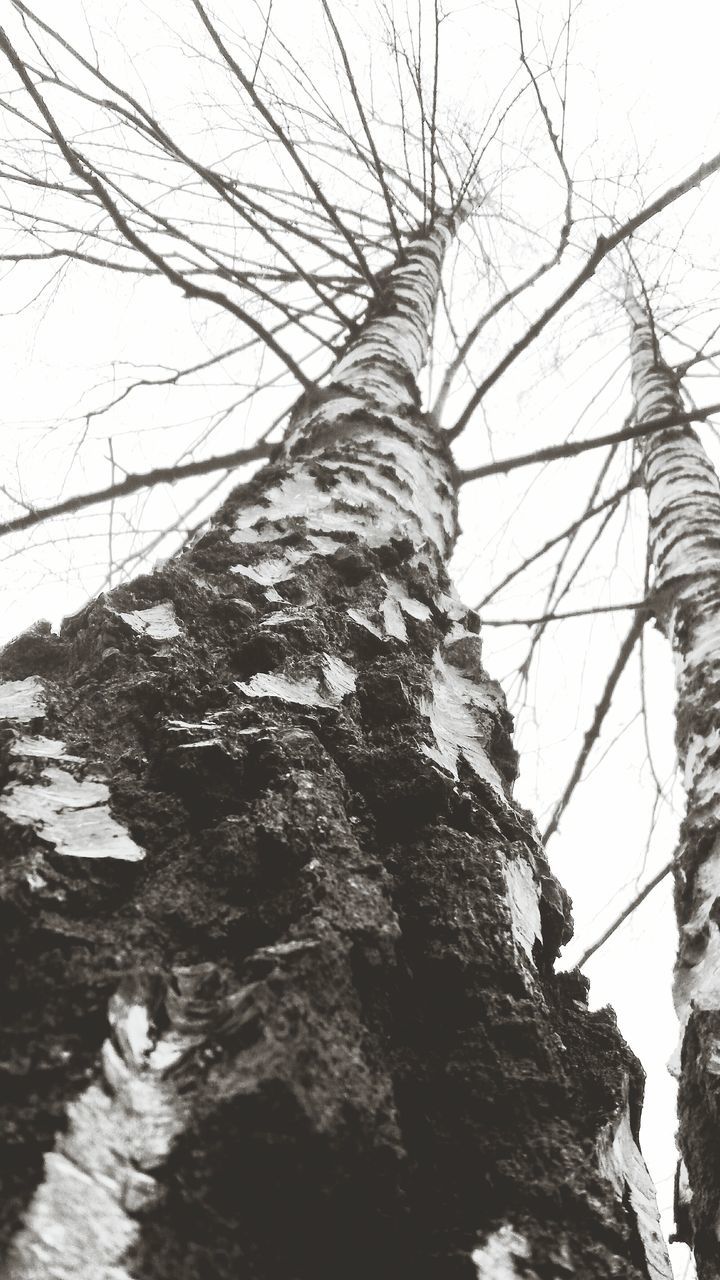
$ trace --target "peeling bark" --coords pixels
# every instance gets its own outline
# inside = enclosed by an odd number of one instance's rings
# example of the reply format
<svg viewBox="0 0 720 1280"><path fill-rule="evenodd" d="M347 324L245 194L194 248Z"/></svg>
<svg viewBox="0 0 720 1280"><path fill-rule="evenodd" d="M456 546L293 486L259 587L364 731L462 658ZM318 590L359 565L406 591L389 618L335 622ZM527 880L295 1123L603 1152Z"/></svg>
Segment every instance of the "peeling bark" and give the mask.
<svg viewBox="0 0 720 1280"><path fill-rule="evenodd" d="M680 427L648 435L643 442L643 477L648 500L651 558L654 571L653 597L659 626L672 646L676 668L676 742L686 790L686 810L676 854L675 901L680 936L674 983L675 1006L680 1024L680 1043L672 1067L679 1075L679 1141L684 1163L677 1185L683 1191L676 1205L678 1238L694 1246L700 1280L720 1277L720 1162L716 1153L720 1136L720 928L720 548L720 482L700 440L690 427ZM627 305L632 325L632 375L638 422L683 410L677 378L663 361L648 313L630 296Z"/></svg>
<svg viewBox="0 0 720 1280"><path fill-rule="evenodd" d="M94 601L54 636L41 626L5 649L2 778L4 996L6 1134L1 1219L11 1279L292 1280L584 1276L633 1278L670 1276L651 1222L651 1195L636 1141L642 1079L609 1011L588 1012L583 977L554 973L554 959L570 931L569 903L547 867L534 823L512 798L516 761L502 692L483 670L477 619L454 599L444 568L456 533L456 475L445 441L419 407L417 389L449 226L442 222L389 273L383 296L325 388L300 408L274 461L228 499L207 530L165 566ZM107 839L69 855L46 813L57 811L60 773L68 794L90 794ZM116 827L142 856L121 856Z"/></svg>

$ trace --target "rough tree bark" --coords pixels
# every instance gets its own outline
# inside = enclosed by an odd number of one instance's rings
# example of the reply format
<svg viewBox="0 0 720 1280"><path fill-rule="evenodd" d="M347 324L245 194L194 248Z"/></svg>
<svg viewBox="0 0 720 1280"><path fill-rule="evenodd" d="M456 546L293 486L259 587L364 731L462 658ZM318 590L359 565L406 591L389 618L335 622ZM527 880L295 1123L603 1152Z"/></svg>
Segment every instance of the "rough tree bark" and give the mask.
<svg viewBox="0 0 720 1280"><path fill-rule="evenodd" d="M654 573L653 602L658 623L673 648L676 666L676 742L686 790L686 810L675 861L675 899L680 937L673 989L680 1026L680 1045L675 1066L679 1074L679 1140L682 1159L676 1189L678 1236L694 1246L700 1280L720 1276L720 1162L717 1155L720 1126L720 1086L718 1082L720 1033L720 781L718 766L720 747L720 484L712 463L695 432L687 426L651 434L642 441L643 478L648 500L650 552ZM649 311L629 293L627 305L632 327L632 375L638 422L684 410L678 379L662 358Z"/></svg>
<svg viewBox="0 0 720 1280"><path fill-rule="evenodd" d="M608 1011L587 1010L585 979L552 968L570 928L569 903L548 869L532 819L511 798L516 763L502 691L483 671L476 618L455 600L444 569L456 531L456 476L445 440L420 407L417 387L451 222L440 218L387 275L382 295L325 387L298 409L276 457L248 484L234 491L202 537L155 571L94 601L55 635L43 625L12 643L2 656L4 997L2 1222L13 1280L48 1277L299 1280L344 1277L669 1277L652 1190L636 1141L643 1080Z"/></svg>

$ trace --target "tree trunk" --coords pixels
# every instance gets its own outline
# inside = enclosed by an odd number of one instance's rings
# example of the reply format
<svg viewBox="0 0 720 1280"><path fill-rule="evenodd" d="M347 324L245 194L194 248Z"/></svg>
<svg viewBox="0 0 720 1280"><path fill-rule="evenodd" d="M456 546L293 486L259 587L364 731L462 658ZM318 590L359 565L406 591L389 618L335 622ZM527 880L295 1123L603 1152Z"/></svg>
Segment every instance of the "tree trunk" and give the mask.
<svg viewBox="0 0 720 1280"><path fill-rule="evenodd" d="M654 571L653 602L659 625L672 646L676 663L676 742L686 790L686 808L675 865L675 897L679 936L674 987L675 1006L680 1023L680 1045L675 1067L679 1074L679 1142L683 1161L676 1183L678 1236L694 1246L700 1280L720 1276L720 1165L717 1152L720 1133L720 1088L718 1084L718 1049L720 1042L720 780L718 769L720 742L720 486L716 472L696 434L687 426L647 435L643 442L643 474L649 509L650 556ZM632 324L633 388L638 422L683 411L676 375L662 360L649 314L630 296L627 304Z"/></svg>
<svg viewBox="0 0 720 1280"><path fill-rule="evenodd" d="M440 220L386 277L383 295L323 390L298 410L275 460L228 499L203 537L156 571L95 601L53 635L42 625L9 646L2 660L6 790L2 798L5 1009L6 1157L2 1217L13 1279L298 1280L497 1277L669 1277L651 1186L636 1144L642 1077L608 1010L588 1013L584 978L552 971L558 949L570 933L568 900L550 874L531 818L511 798L516 761L503 694L482 668L476 618L455 600L444 569L456 529L456 473L443 436L420 410L416 379L424 361L449 222Z"/></svg>

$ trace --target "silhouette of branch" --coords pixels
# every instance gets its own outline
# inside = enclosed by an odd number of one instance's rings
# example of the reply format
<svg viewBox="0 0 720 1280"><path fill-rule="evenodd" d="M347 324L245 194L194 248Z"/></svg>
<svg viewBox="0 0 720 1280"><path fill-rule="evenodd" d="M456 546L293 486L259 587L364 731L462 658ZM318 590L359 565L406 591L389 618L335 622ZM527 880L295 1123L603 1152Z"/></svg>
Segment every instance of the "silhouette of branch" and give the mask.
<svg viewBox="0 0 720 1280"><path fill-rule="evenodd" d="M220 291L196 285L169 264L167 260L142 239L130 225L87 160L67 141L44 99L33 82L23 62L16 52L4 30L0 27L0 50L4 53L48 127L53 139L70 169L93 193L127 243L149 261L172 283L181 289L185 296L213 302L227 310L259 336L270 350L282 361L305 390L311 390L314 385L289 353L284 350L268 330L251 315Z"/></svg>
<svg viewBox="0 0 720 1280"><path fill-rule="evenodd" d="M322 6L332 31L342 59L348 83L371 153L375 170L387 209L389 222L398 252L402 254L403 248L395 216L393 201L384 174L384 170L357 87L345 46L327 0L321 0Z"/></svg>
<svg viewBox="0 0 720 1280"><path fill-rule="evenodd" d="M0 523L0 536L30 528L59 515L73 513L86 507L113 500L161 483L174 483L183 479L237 466L268 457L273 447L266 443L259 442L252 446L225 454L167 467L158 467L144 473L128 473L122 481L88 493L61 500L44 508L30 509L23 515Z"/></svg>
<svg viewBox="0 0 720 1280"><path fill-rule="evenodd" d="M290 156L303 178L318 200L330 220L347 242L360 268L361 273L374 292L378 293L378 284L356 239L342 221L334 207L328 200L319 184L309 171L297 149L259 95L250 79L245 75L215 27L200 0L190 0L215 46L228 67L247 93L256 109L273 131Z"/></svg>
<svg viewBox="0 0 720 1280"><path fill-rule="evenodd" d="M551 817L543 833L543 841L547 842L557 829L561 818L566 809L579 782L591 751L600 734L604 720L610 708L615 690L649 616L650 608L646 601L635 607L637 611L608 677L600 700L597 705L592 722L584 736L584 740L567 784L560 799L553 810Z"/></svg>
<svg viewBox="0 0 720 1280"><path fill-rule="evenodd" d="M641 889L597 940L584 951L576 963L576 968L582 968L587 962L612 936L649 895L667 876L672 871L674 864L674 859L663 866L649 882Z"/></svg>
<svg viewBox="0 0 720 1280"><path fill-rule="evenodd" d="M548 612L538 616L526 618L494 619L481 616L480 621L483 626L529 626L611 612L642 609L647 607L645 600L628 602L582 608L560 612Z"/></svg>
<svg viewBox="0 0 720 1280"><path fill-rule="evenodd" d="M578 455L589 450L643 437L652 433L703 421L720 412L720 403L714 403L700 408L651 420L589 439L547 446L533 452L499 460L460 472L460 480L462 484L494 474L505 474L518 468Z"/></svg>
<svg viewBox="0 0 720 1280"><path fill-rule="evenodd" d="M473 607L478 611L498 594L502 589L561 541L571 537L589 520L617 503L637 486L634 478L601 502L594 506L589 506L583 514L535 550L513 569L481 600Z"/></svg>
<svg viewBox="0 0 720 1280"><path fill-rule="evenodd" d="M484 396L506 371L593 275L602 261L616 248L654 217L684 195L695 189L720 169L720 152L699 166L681 182L669 188L609 235L598 237L594 248L583 266L557 298L545 310L479 385L453 427L448 430L449 439L454 440L465 427Z"/></svg>

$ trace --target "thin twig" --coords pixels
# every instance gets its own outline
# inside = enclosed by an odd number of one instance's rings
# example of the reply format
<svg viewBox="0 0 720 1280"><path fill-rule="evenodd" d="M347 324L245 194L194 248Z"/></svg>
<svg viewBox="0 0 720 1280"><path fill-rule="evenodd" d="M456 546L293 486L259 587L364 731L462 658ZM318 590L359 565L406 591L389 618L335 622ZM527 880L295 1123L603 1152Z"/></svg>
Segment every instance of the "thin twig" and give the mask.
<svg viewBox="0 0 720 1280"><path fill-rule="evenodd" d="M576 968L582 968L587 962L610 938L648 896L668 875L672 871L674 864L674 859L663 866L653 878L642 888L598 939L584 951L576 963Z"/></svg>
<svg viewBox="0 0 720 1280"><path fill-rule="evenodd" d="M480 621L483 626L528 626L610 612L647 609L647 602L642 600L582 608L563 612L550 612L534 617L522 618L497 619L481 617Z"/></svg>
<svg viewBox="0 0 720 1280"><path fill-rule="evenodd" d="M449 438L454 440L466 426L476 408L487 392L516 360L593 275L602 261L616 248L655 216L681 197L697 187L720 169L720 153L703 163L681 182L671 187L609 235L600 235L584 265L562 292L541 314L477 388L455 424L448 432Z"/></svg>
<svg viewBox="0 0 720 1280"><path fill-rule="evenodd" d="M583 514L529 555L488 592L485 597L473 607L479 611L506 586L550 550L559 542L572 537L586 522L618 502L636 487L636 479L632 480L595 506L589 506Z"/></svg>
<svg viewBox="0 0 720 1280"><path fill-rule="evenodd" d="M649 616L649 605L645 602L638 607L630 628L621 646L596 708L592 722L584 736L583 743L567 784L560 799L556 805L543 834L543 841L547 842L557 829L561 818L569 803L573 793L581 778L583 770L592 749L600 734L603 723L610 708L614 692Z"/></svg>

